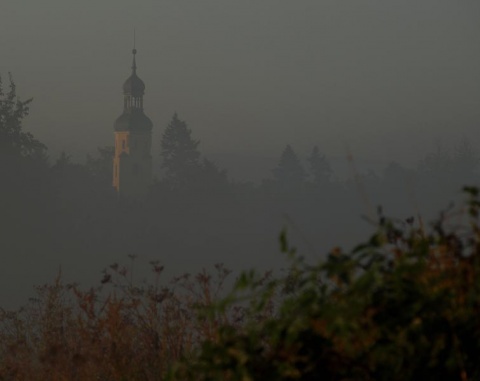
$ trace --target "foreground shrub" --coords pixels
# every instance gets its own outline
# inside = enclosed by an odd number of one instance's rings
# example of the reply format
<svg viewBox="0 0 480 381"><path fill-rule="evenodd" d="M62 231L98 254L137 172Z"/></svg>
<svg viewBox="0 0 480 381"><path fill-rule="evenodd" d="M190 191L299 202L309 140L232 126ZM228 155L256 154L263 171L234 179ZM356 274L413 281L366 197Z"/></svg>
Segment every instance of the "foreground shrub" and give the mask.
<svg viewBox="0 0 480 381"><path fill-rule="evenodd" d="M226 316L217 321L201 319L198 314L199 309L210 305L216 300L225 280L231 272L219 264L211 276L204 271L195 276L183 275L161 286L160 277L164 268L157 263L151 263L155 278L151 282L138 285L133 284L130 269L115 264L105 271L101 286L83 292L77 285L64 285L59 276L53 284L39 287L37 295L27 306L15 312L0 311L0 380L70 380L161 380L170 365L198 347L198 343L212 338L218 324L226 324Z"/></svg>
<svg viewBox="0 0 480 381"><path fill-rule="evenodd" d="M251 317L241 328L226 324L219 327L215 340L206 340L196 357L184 360L171 371L171 379L186 380L438 380L480 380L480 292L480 232L478 223L479 205L477 188L465 188L470 197L464 212L443 214L428 233L411 219L404 221L391 221L380 215L378 230L367 243L360 245L347 255L338 249L333 250L325 261L312 267L288 247L284 233L281 238L283 251L292 256L292 268L287 276L260 286L254 273L245 274L238 283L235 291L226 301L210 312L214 316L235 300L243 300L246 293L251 295L249 313ZM258 322L265 308L271 308L271 300L276 301L275 314Z"/></svg>

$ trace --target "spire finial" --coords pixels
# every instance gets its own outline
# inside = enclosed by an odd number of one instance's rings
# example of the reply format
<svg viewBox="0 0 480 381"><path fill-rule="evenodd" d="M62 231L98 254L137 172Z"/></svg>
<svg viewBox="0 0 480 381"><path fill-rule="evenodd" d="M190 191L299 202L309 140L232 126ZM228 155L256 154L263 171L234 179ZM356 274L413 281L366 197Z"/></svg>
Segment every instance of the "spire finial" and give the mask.
<svg viewBox="0 0 480 381"><path fill-rule="evenodd" d="M133 56L133 60L132 69L133 73L136 73L136 63L135 56L137 52L136 47L136 32L134 27L134 33L133 50L132 49Z"/></svg>

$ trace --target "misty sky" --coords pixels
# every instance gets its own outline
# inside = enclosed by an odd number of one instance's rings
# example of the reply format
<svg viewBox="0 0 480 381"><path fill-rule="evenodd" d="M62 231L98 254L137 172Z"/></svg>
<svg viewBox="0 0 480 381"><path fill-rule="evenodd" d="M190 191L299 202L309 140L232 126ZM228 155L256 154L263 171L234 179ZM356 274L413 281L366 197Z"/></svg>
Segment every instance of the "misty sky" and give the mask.
<svg viewBox="0 0 480 381"><path fill-rule="evenodd" d="M54 152L64 149L80 157L100 146L113 144L113 122L123 108L121 86L130 73L134 26L137 30L138 74L146 83L145 110L154 123L154 139L158 139L175 110L186 120L206 153L242 152L277 156L288 142L302 155L317 143L321 150L331 157L344 157L347 145L357 157L379 160L395 160L409 164L419 159L439 141L449 148L463 137L480 146L480 2L476 0L396 0L332 0L328 1L256 0L227 1L223 0L154 1L108 0L94 1L44 0L0 0L1 71L4 81L9 70L13 74L21 97L34 99L27 125Z"/></svg>

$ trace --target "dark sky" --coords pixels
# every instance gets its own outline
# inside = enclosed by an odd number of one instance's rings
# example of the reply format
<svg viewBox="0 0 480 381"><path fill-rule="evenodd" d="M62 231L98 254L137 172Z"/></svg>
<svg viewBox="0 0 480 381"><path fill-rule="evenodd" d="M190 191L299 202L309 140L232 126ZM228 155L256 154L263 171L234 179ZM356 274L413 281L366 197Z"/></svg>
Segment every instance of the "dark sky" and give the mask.
<svg viewBox="0 0 480 381"><path fill-rule="evenodd" d="M320 1L264 0L260 1L194 0L181 1L71 0L2 0L0 6L1 61L0 72L4 78L9 71L13 74L21 97L34 99L27 126L55 152L63 148L79 157L113 141L113 122L122 110L121 85L130 73L134 26L137 30L138 74L146 83L145 109L155 124L154 139L158 139L175 110L189 123L204 152L247 152L277 156L288 142L302 154L316 144L329 156L344 156L347 145L357 156L377 160L395 160L407 163L417 160L438 141L449 147L464 138L480 146L480 2L476 0L449 1L441 0L340 0Z"/></svg>

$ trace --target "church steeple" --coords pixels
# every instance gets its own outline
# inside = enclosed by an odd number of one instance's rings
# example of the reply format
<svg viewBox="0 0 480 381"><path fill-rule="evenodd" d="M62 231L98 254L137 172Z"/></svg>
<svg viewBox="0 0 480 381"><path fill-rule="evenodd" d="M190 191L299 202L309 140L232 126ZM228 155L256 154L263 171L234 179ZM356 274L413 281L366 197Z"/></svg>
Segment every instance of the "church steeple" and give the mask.
<svg viewBox="0 0 480 381"><path fill-rule="evenodd" d="M124 109L122 115L118 117L114 124L115 136L115 147L114 166L113 185L119 195L124 196L138 197L146 194L151 180L152 167L151 158L151 132L153 125L150 119L144 114L143 107L143 98L145 90L145 83L137 76L137 70L136 57L137 51L134 43L134 47L132 51L133 57L130 77L123 83Z"/></svg>

